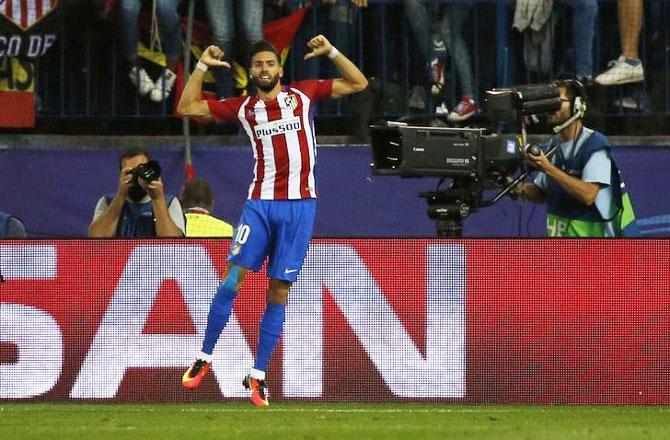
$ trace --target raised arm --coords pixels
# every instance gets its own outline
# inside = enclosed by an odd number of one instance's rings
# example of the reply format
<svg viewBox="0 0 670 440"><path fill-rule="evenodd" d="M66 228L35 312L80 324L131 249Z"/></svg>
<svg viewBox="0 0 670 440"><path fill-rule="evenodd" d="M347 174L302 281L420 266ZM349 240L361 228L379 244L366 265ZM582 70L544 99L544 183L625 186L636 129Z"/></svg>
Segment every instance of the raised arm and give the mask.
<svg viewBox="0 0 670 440"><path fill-rule="evenodd" d="M337 78L333 80L332 91L332 98L337 98L362 91L367 87L368 83L367 79L357 66L341 53L322 35L318 35L310 40L307 45L313 50L304 56L305 60L319 56L326 55L330 58L342 76L342 78Z"/></svg>
<svg viewBox="0 0 670 440"><path fill-rule="evenodd" d="M223 67L230 68L230 64L221 60L224 54L220 48L212 45L208 47L203 53L196 67L191 74L183 91L177 109L178 113L187 116L210 116L210 111L206 100L202 100L202 85L204 76L207 69L211 67Z"/></svg>

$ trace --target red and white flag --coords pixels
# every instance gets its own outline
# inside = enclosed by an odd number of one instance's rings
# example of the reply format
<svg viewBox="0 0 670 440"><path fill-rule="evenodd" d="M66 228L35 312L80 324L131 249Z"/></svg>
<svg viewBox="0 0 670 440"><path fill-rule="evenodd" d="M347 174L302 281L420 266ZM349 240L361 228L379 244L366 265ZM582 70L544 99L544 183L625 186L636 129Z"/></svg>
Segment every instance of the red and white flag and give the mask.
<svg viewBox="0 0 670 440"><path fill-rule="evenodd" d="M0 0L0 14L25 32L57 8L58 0Z"/></svg>

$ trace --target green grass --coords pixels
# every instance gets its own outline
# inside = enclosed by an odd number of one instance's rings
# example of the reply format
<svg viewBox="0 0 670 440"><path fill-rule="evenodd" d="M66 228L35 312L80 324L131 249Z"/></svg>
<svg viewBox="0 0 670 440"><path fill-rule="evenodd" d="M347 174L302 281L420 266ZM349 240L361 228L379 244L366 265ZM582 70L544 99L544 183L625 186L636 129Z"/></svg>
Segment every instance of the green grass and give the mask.
<svg viewBox="0 0 670 440"><path fill-rule="evenodd" d="M0 403L0 438L4 440L15 439L69 439L84 438L97 440L122 438L203 440L211 438L222 439L341 439L345 440L364 439L507 439L666 439L670 438L670 407L651 406L497 406L437 404L318 404L275 403L266 410L257 409L246 403L225 403L216 404L118 404Z"/></svg>

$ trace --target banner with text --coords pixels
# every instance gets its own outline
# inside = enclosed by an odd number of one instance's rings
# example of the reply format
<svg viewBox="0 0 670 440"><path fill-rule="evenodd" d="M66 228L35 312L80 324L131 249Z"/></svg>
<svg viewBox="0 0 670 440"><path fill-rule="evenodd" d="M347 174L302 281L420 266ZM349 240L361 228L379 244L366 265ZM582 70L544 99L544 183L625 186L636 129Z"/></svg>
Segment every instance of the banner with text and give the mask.
<svg viewBox="0 0 670 440"><path fill-rule="evenodd" d="M34 94L36 70L34 60L45 55L57 41L58 17L60 10L59 0L0 0L0 127L33 127L35 123L35 98Z"/></svg>
<svg viewBox="0 0 670 440"><path fill-rule="evenodd" d="M670 315L670 240L544 240L314 239L297 283L291 289L284 333L268 370L268 385L274 401L294 399L321 401L401 401L430 400L467 403L575 403L670 404ZM129 402L221 401L247 397L240 381L252 365L267 285L265 270L249 275L235 303L233 314L215 349L213 369L198 390L187 392L180 387L181 376L200 349L210 303L224 268L228 240L85 240L39 241L0 241L0 400L105 400Z"/></svg>

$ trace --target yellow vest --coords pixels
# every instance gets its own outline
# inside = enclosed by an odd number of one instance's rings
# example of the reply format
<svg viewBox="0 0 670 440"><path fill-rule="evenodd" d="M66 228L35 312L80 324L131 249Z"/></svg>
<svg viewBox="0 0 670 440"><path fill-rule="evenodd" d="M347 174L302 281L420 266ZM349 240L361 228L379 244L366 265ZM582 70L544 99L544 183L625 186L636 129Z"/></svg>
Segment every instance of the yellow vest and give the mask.
<svg viewBox="0 0 670 440"><path fill-rule="evenodd" d="M185 215L186 219L186 237L232 237L233 233L233 226L226 222L208 214L191 212L187 212Z"/></svg>

